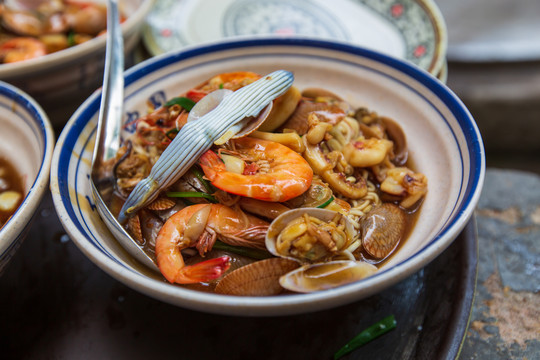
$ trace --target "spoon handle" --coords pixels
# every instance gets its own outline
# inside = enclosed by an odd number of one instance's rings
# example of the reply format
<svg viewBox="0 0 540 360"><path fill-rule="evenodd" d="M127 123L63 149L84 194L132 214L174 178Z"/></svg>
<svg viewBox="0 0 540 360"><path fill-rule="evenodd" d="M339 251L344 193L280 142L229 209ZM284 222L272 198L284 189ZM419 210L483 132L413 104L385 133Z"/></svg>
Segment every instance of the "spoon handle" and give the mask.
<svg viewBox="0 0 540 360"><path fill-rule="evenodd" d="M103 173L104 163L115 157L120 145L120 138L122 114L124 91L124 79L123 75L124 65L123 39L120 24L118 6L118 0L108 0L107 19L107 39L104 77L100 110L92 163L91 186L96 208L104 223L125 250L136 259L154 271L159 272L159 270L151 257L138 245L118 222L108 208L100 193L101 190L109 189L111 176ZM100 183L100 189L96 187ZM108 179L109 181L98 181Z"/></svg>
<svg viewBox="0 0 540 360"><path fill-rule="evenodd" d="M99 169L103 163L115 157L120 145L121 124L124 92L124 80L123 76L124 66L123 38L120 26L118 4L118 0L108 0L107 23L108 21L107 34L107 44L105 58L105 65L102 96L93 157L93 169Z"/></svg>

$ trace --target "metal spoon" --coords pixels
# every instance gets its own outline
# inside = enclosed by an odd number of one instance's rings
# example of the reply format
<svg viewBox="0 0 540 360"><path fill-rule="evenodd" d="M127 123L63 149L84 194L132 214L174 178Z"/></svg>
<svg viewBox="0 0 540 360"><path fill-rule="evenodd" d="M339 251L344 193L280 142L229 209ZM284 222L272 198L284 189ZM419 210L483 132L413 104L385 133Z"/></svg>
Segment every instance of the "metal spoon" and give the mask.
<svg viewBox="0 0 540 360"><path fill-rule="evenodd" d="M147 255L144 251L119 223L110 211L102 198L101 194L110 194L114 187L112 174L104 173L105 163L115 157L121 143L121 128L124 91L124 79L123 75L124 67L123 36L121 32L118 7L118 0L108 0L107 23L107 33L106 54L101 103L92 164L91 181L93 195L97 210L107 227L125 250L136 259L148 267L158 272L158 268L151 257Z"/></svg>
<svg viewBox="0 0 540 360"><path fill-rule="evenodd" d="M120 223L127 220L128 213L133 213L156 197L159 190L167 187L174 182L215 142L232 137L242 130L246 122L249 122L275 99L286 91L292 84L294 77L292 73L282 70L276 71L224 97L216 108L208 112L204 111L199 119L187 122L153 167L149 176L138 183L125 202L117 220L106 206L103 196L112 194L114 187L112 170L108 175L104 169L112 169L106 163L114 158L120 146L120 140L123 96L123 46L118 15L117 0L108 0L108 29L104 81L97 134L92 166L91 181L94 198L98 212L109 229L126 251L149 268L159 271L153 260L127 232Z"/></svg>

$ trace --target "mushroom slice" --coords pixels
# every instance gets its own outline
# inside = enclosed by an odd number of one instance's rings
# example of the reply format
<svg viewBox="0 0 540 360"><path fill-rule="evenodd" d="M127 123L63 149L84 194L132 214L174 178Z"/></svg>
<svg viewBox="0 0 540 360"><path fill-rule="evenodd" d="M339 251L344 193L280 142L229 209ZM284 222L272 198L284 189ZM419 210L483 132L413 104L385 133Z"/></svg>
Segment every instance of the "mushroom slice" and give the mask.
<svg viewBox="0 0 540 360"><path fill-rule="evenodd" d="M220 294L242 296L270 296L277 295L283 292L284 290L279 283L279 278L284 275L295 269L299 266L298 262L292 260L280 258L271 258L258 261L239 268L226 275L216 286L215 292Z"/></svg>
<svg viewBox="0 0 540 360"><path fill-rule="evenodd" d="M399 124L393 120L387 117L381 117L381 121L383 122L385 129L389 139L392 140L394 146L393 147L394 156L391 161L396 165L399 166L406 164L408 157L408 150L406 138L405 134Z"/></svg>
<svg viewBox="0 0 540 360"><path fill-rule="evenodd" d="M279 281L282 287L291 291L305 293L329 289L352 283L373 275L378 270L375 266L366 262L361 261L343 260L305 265L282 276Z"/></svg>

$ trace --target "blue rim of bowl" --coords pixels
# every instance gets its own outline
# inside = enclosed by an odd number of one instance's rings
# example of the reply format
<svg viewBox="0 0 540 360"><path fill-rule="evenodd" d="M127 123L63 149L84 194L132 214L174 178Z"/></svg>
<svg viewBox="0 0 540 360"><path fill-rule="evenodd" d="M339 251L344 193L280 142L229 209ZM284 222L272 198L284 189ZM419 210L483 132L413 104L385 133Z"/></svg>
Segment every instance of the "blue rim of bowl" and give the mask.
<svg viewBox="0 0 540 360"><path fill-rule="evenodd" d="M29 115L29 117L21 115L18 117L26 122L33 131L35 137L43 139L42 155L38 172L33 182L23 200L17 210L0 230L0 235L15 226L15 221L20 213L24 212L29 201L29 197L36 186L41 180L48 173L47 158L52 158L52 145L49 141L53 142L52 128L48 121L44 112L38 104L27 94L21 90L5 82L0 81L0 95L15 102L21 108L10 107L10 111L17 113L21 113L23 108ZM13 241L0 256L2 260L18 242ZM22 236L19 234L14 240L17 240Z"/></svg>
<svg viewBox="0 0 540 360"><path fill-rule="evenodd" d="M369 278L362 281L367 284L372 283L386 273L399 273L402 268L411 264L425 254L435 243L457 229L461 230L469 219L479 198L485 173L485 160L483 143L477 126L469 112L458 97L434 77L424 70L406 62L371 50L344 43L321 40L294 38L265 38L261 39L222 41L202 46L195 46L155 57L131 68L125 74L125 86L127 87L140 78L173 63L211 53L246 48L268 46L277 46L324 49L350 54L373 60L396 69L415 80L437 96L453 115L464 133L470 155L470 171L465 190L460 192L462 199L459 208L452 212L453 216L448 219L442 231L420 250L411 257L392 267L380 272ZM73 223L84 237L90 240L88 234L77 219L69 197L67 178L68 168L71 151L76 143L81 132L93 115L98 111L100 94L97 92L84 103L69 123L66 134L61 135L65 140L58 157L58 172L59 202ZM102 250L99 245L92 244L108 258L135 274L145 276L127 267ZM330 290L338 294L359 283L357 283ZM287 295L288 300L298 297L305 298L307 294ZM312 299L323 296L319 293L308 294ZM219 295L201 293L201 296L224 297ZM437 254L452 242L448 241ZM413 266L413 272L422 266ZM192 290L181 289L188 292Z"/></svg>

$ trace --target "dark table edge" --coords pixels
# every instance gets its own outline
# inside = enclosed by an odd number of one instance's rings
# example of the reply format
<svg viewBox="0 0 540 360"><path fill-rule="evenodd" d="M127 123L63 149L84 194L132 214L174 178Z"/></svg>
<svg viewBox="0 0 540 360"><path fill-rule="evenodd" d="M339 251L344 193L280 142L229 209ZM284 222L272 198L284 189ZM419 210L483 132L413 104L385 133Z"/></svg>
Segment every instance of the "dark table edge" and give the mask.
<svg viewBox="0 0 540 360"><path fill-rule="evenodd" d="M462 251L466 251L462 256L465 261L465 265L461 270L460 275L461 279L458 293L463 294L465 297L454 310L454 313L448 326L446 334L450 334L443 342L440 346L440 359L451 360L458 359L465 341L471 318L476 291L478 271L478 243L476 217L473 215L461 234L464 238Z"/></svg>

